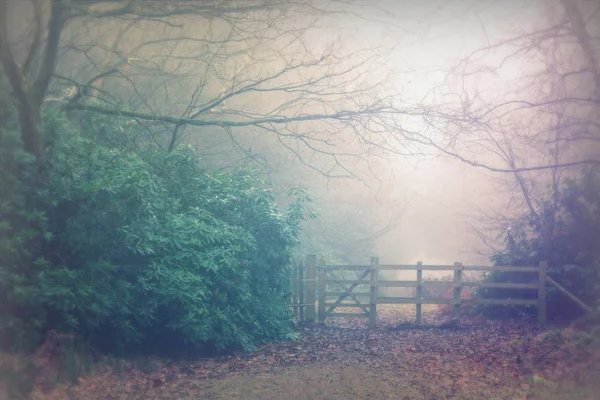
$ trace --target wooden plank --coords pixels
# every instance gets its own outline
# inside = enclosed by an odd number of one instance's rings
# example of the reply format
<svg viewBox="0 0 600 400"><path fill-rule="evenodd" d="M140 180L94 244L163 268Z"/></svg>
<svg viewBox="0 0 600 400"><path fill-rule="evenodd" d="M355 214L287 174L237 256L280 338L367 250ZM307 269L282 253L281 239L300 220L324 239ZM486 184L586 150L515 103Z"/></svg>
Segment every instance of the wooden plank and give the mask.
<svg viewBox="0 0 600 400"><path fill-rule="evenodd" d="M462 282L444 281L423 281L422 284L423 286L432 287L454 287L454 288L462 286Z"/></svg>
<svg viewBox="0 0 600 400"><path fill-rule="evenodd" d="M299 285L299 303L305 303L305 286L304 282L305 276L305 268L304 266L300 266L298 271ZM299 319L301 322L305 321L305 306L300 306L299 309Z"/></svg>
<svg viewBox="0 0 600 400"><path fill-rule="evenodd" d="M307 259L306 274L306 303L316 304L316 270L317 262L316 255L309 255ZM314 322L316 318L316 310L315 306L308 306L305 311L305 315L306 321Z"/></svg>
<svg viewBox="0 0 600 400"><path fill-rule="evenodd" d="M342 284L361 285L370 285L370 281L360 280L344 280L326 279L325 283L326 285L335 284ZM367 271L371 272L370 271L369 268Z"/></svg>
<svg viewBox="0 0 600 400"><path fill-rule="evenodd" d="M419 300L415 298L384 297L379 297L377 300L377 304L452 304L490 304L513 305L537 305L537 299L462 299L458 300L452 299L425 299Z"/></svg>
<svg viewBox="0 0 600 400"><path fill-rule="evenodd" d="M379 265L378 268L380 270L454 270L456 266L442 265L386 265Z"/></svg>
<svg viewBox="0 0 600 400"><path fill-rule="evenodd" d="M358 304L354 302L351 303L349 302L344 303L344 302L337 304L334 302L327 302L326 301L325 306L329 307L330 306L335 306L335 308L361 308L361 309L366 305L362 304ZM368 315L368 309L367 311L366 315L367 313Z"/></svg>
<svg viewBox="0 0 600 400"><path fill-rule="evenodd" d="M423 299L422 290L422 270L420 269L418 270L417 271L417 279L416 296L416 300L421 300ZM416 303L416 323L417 325L421 324L422 310L422 304L420 303ZM422 266L422 262L418 261L417 266Z"/></svg>
<svg viewBox="0 0 600 400"><path fill-rule="evenodd" d="M496 266L492 267L476 266L464 266L462 270L469 271L481 271L492 272L496 271L501 272L538 272L539 267L531 266L517 267L519 266Z"/></svg>
<svg viewBox="0 0 600 400"><path fill-rule="evenodd" d="M458 268L454 272L454 283L460 285L453 288L453 296L455 301L453 311L453 317L457 320L460 316L460 308L461 302L460 302L462 290L462 263L458 262L454 262L454 266Z"/></svg>
<svg viewBox="0 0 600 400"><path fill-rule="evenodd" d="M325 318L325 314L326 286L325 282L326 280L326 270L322 267L324 267L324 261L320 259L319 268L319 275L318 298L318 321L323 322Z"/></svg>
<svg viewBox="0 0 600 400"><path fill-rule="evenodd" d="M532 266L526 266L522 267L514 266L463 266L463 270L468 271L485 271L490 272L494 271L507 272L537 272L540 267ZM447 265L423 265L419 267L418 265L403 265L381 264L378 267L379 270L418 270L419 268L423 270L455 270L455 266ZM323 268L327 271L332 270L361 270L371 268L367 265L328 265Z"/></svg>
<svg viewBox="0 0 600 400"><path fill-rule="evenodd" d="M371 267L368 265L327 265L323 267L325 271L346 270L361 270L368 269Z"/></svg>
<svg viewBox="0 0 600 400"><path fill-rule="evenodd" d="M588 313L593 314L595 314L594 313L593 309L589 307L566 289L559 284L547 275L547 281L553 285L560 291L576 303L584 310Z"/></svg>
<svg viewBox="0 0 600 400"><path fill-rule="evenodd" d="M378 286L383 287L418 287L419 285L418 281L389 281L378 281ZM457 287L462 284L449 281L422 281L421 286L440 287ZM418 274L420 270L417 270L417 274Z"/></svg>
<svg viewBox="0 0 600 400"><path fill-rule="evenodd" d="M326 291L325 294L326 297L332 297L344 295L345 291L338 291L334 292ZM370 292L351 292L356 296L370 296ZM537 284L536 287L537 289Z"/></svg>
<svg viewBox="0 0 600 400"><path fill-rule="evenodd" d="M399 297L377 297L377 304L456 304L454 299L419 299L412 297L407 298Z"/></svg>
<svg viewBox="0 0 600 400"><path fill-rule="evenodd" d="M360 300L352 290L350 290L350 292L348 287L344 285L340 285L345 291L346 292L342 292L341 296L345 296L350 295L350 296L356 305L360 307L366 315L369 315L369 310L366 305L361 302ZM344 304L343 302L340 304Z"/></svg>
<svg viewBox="0 0 600 400"><path fill-rule="evenodd" d="M364 303L358 298L358 294L344 284L340 284L340 280L336 280L336 283L344 289L344 292L333 292L325 293L331 295L331 293L339 293L339 296L344 297L350 296L354 302L354 305L359 307L368 317L370 311ZM326 304L331 306L334 304L328 303ZM327 312L324 313L324 319L327 314ZM370 291L366 295L370 296ZM339 304L347 304L343 302ZM332 308L330 311L334 310Z"/></svg>
<svg viewBox="0 0 600 400"><path fill-rule="evenodd" d="M383 281L378 281L377 285L380 287L417 287L418 285L417 281L398 281L387 280Z"/></svg>
<svg viewBox="0 0 600 400"><path fill-rule="evenodd" d="M340 303L348 296L350 292L356 288L359 284L363 283L363 282L366 277L370 274L371 270L367 268L355 283L351 284L351 286L346 290L344 295L340 296L336 302L336 303ZM325 317L327 317L333 310L336 307L334 302L334 304L325 312ZM333 281L336 283L340 283L343 281ZM370 283L368 282L364 282L365 283Z"/></svg>
<svg viewBox="0 0 600 400"><path fill-rule="evenodd" d="M535 305L539 304L537 299L462 299L462 304L488 304L511 305Z"/></svg>
<svg viewBox="0 0 600 400"><path fill-rule="evenodd" d="M476 287L499 288L522 289L538 289L539 285L536 283L508 283L486 282L463 282L462 285L466 287Z"/></svg>
<svg viewBox="0 0 600 400"><path fill-rule="evenodd" d="M546 320L546 292L547 270L547 262L543 261L539 263L539 267L538 284L539 282L538 294L537 309L538 323L539 327L544 327Z"/></svg>
<svg viewBox="0 0 600 400"><path fill-rule="evenodd" d="M370 281L371 285L370 288L370 299L369 326L370 329L375 329L377 324L377 286L378 272L377 268L379 264L379 257L371 257L371 262Z"/></svg>
<svg viewBox="0 0 600 400"><path fill-rule="evenodd" d="M328 316L333 317L366 317L368 316L363 313L349 313L337 312L333 312L328 315Z"/></svg>
<svg viewBox="0 0 600 400"><path fill-rule="evenodd" d="M299 298L299 266L298 264L294 270L293 269L292 275L293 279L292 283L293 291L293 304L294 304L293 308L294 318L298 319L299 321L299 308L298 304L300 303Z"/></svg>

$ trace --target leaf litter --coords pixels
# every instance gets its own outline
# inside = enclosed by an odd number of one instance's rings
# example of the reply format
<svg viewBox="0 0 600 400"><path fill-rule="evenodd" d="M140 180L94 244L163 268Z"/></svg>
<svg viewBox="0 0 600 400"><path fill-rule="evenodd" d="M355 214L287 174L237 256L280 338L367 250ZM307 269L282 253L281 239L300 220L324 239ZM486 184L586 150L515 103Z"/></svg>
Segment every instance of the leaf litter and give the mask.
<svg viewBox="0 0 600 400"><path fill-rule="evenodd" d="M476 317L461 317L459 329L396 329L414 316L414 307L397 306L378 309L378 329L368 330L366 318L330 318L325 322L298 327L299 338L293 341L265 344L253 352L181 362L145 358L143 369L138 361L122 361L117 368L114 364L97 365L91 374L70 385L58 385L50 390L35 389L30 398L57 399L352 399L584 399L596 400L600 398L598 383L600 356L589 348L564 341L558 344L536 326L535 321L482 320ZM423 312L423 323L441 323L445 318L434 307ZM563 329L563 336L573 332Z"/></svg>

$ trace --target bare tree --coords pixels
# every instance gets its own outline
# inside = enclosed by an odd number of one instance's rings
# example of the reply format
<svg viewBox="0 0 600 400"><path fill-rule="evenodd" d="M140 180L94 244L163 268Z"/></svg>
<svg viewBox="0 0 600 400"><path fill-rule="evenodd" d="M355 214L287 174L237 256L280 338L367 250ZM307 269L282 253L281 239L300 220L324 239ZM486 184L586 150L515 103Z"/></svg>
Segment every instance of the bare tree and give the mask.
<svg viewBox="0 0 600 400"><path fill-rule="evenodd" d="M392 148L383 127L390 115L418 116L423 112L419 107L401 103L401 98L385 84L391 79L385 67L386 49L353 50L338 48L322 38L315 40L317 21L330 13L326 4L307 1L250 0L233 2L218 0L195 2L182 1L150 2L136 0L79 2L64 0L33 1L28 10L23 3L1 1L1 21L2 67L19 109L22 139L27 150L40 158L44 151L44 139L37 127L43 106L52 101L70 112L82 111L118 117L144 126L157 143L169 152L184 140L197 144L212 143L214 137L226 137L241 151L253 157L257 154L248 150L250 138L270 141L285 149L302 164L330 176L356 177L345 163L350 158L362 159L368 168L368 157L381 155ZM15 39L19 27L9 28L12 21L23 19L23 15L33 16L33 29L24 41ZM315 160L315 154L327 155Z"/></svg>
<svg viewBox="0 0 600 400"><path fill-rule="evenodd" d="M439 102L450 99L455 106L439 107L426 118L429 128L414 134L412 138L421 144L432 147L443 154L479 168L511 174L574 167L586 164L600 164L600 156L591 152L577 152L572 150L596 145L600 139L598 112L600 105L600 64L597 56L600 51L599 38L592 33L600 17L600 6L596 4L585 4L576 0L547 1L547 5L559 14L557 21L547 20L545 25L531 32L523 31L498 43L494 43L475 51L457 63L448 75L447 85L433 93ZM521 75L515 78L507 75L504 69L521 69Z"/></svg>
<svg viewBox="0 0 600 400"><path fill-rule="evenodd" d="M569 0L546 2L548 13L543 25L531 31L522 31L498 43L493 43L472 53L457 64L448 76L448 86L434 93L440 101L452 98L457 106L434 110L427 119L428 128L405 138L434 149L444 155L476 167L499 174L494 178L507 193L509 201L505 211L497 213L481 212L475 220L480 237L494 249L497 244L489 231L497 232L510 227L525 210L530 216L533 227L545 238L550 238L553 233L562 185L565 178L577 175L582 167L600 164L600 90L599 36L595 31L600 14L600 5ZM521 70L521 74L516 77L508 75L507 71Z"/></svg>

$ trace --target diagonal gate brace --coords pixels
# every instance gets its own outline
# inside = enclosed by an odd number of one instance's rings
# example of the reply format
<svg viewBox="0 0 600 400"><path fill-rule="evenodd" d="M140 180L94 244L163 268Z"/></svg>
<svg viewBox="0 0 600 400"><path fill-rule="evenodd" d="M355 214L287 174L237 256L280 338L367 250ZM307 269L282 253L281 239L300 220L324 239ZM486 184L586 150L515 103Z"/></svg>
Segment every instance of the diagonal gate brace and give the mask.
<svg viewBox="0 0 600 400"><path fill-rule="evenodd" d="M369 312L365 305L362 304L356 296L352 292L359 284L363 283L367 283L365 280L369 275L372 269L370 268L364 271L364 272L355 283L345 289L344 293L337 299L335 303L331 305L325 314L325 317L329 316L335 308L339 306L343 300L349 296L354 300L365 313L367 315L369 315ZM345 286L339 284L343 287Z"/></svg>

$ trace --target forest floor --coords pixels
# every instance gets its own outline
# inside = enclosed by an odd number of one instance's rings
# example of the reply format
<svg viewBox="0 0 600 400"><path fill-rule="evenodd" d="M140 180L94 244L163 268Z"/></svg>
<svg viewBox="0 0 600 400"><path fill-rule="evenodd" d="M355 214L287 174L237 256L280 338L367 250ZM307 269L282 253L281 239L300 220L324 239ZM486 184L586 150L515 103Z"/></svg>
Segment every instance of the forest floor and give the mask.
<svg viewBox="0 0 600 400"><path fill-rule="evenodd" d="M77 384L46 386L39 380L30 396L34 399L212 399L218 400L241 399L312 399L427 399L541 399L600 400L600 356L571 339L575 333L567 329L552 333L539 331L534 322L512 321L493 321L464 317L459 328L398 330L398 323L414 317L414 307L397 306L378 309L378 330L367 330L366 319L332 318L330 322L299 328L299 340L265 345L253 353L179 362L155 359L108 361L95 365L91 374L78 379ZM424 323L439 323L443 318L433 306L423 312Z"/></svg>

